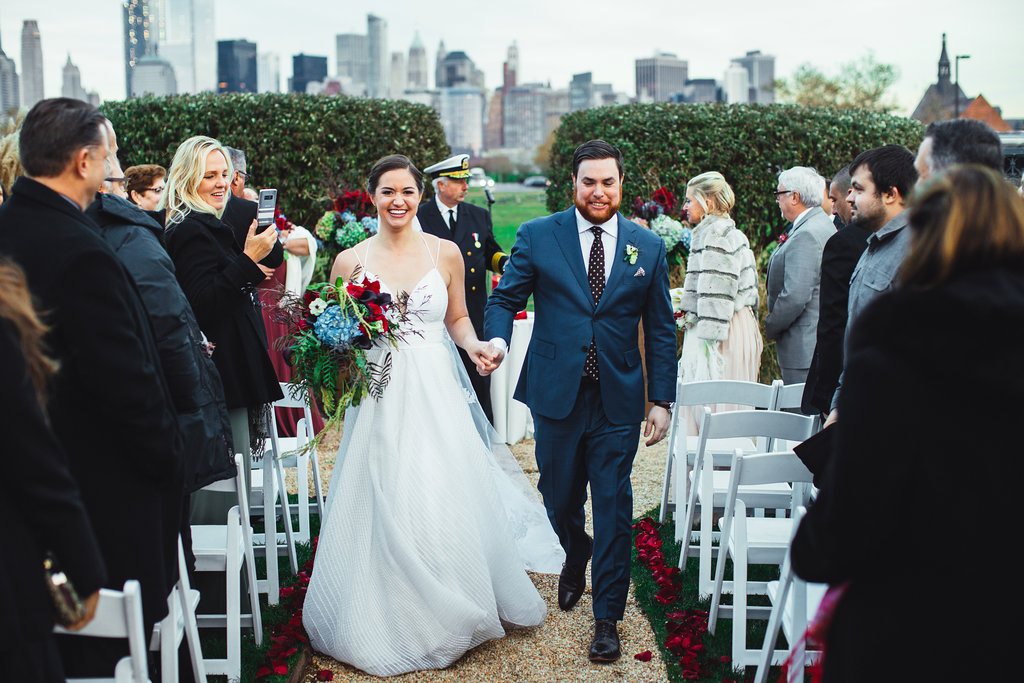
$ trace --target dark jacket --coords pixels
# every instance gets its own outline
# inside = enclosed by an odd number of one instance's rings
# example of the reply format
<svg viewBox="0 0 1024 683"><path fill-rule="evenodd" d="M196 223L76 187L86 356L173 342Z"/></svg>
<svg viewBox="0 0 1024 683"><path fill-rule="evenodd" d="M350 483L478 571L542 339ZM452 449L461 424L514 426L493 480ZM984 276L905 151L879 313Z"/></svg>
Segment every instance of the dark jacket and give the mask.
<svg viewBox="0 0 1024 683"><path fill-rule="evenodd" d="M191 212L179 223L169 226L165 233L166 246L175 266L178 281L193 310L200 328L215 345L213 360L220 374L228 408L254 407L282 398L282 393L267 351L266 337L255 288L264 278L263 272L242 250L236 242L232 228L211 214Z"/></svg>
<svg viewBox="0 0 1024 683"><path fill-rule="evenodd" d="M80 497L78 487L68 468L66 455L47 424L37 400L14 328L0 315L0 410L5 428L0 450L5 471L0 499L0 519L5 520L4 548L0 555L0 662L6 652L13 652L21 640L38 640L49 637L53 624L53 607L42 580L43 552L52 552L82 597L89 595L106 582L105 567L96 538Z"/></svg>
<svg viewBox="0 0 1024 683"><path fill-rule="evenodd" d="M258 203L231 194L220 219L231 227L238 247L243 249L251 222L256 219L258 211ZM272 268L278 268L284 261L284 249L281 243L277 242L269 254L261 260L260 264ZM269 229L275 229L271 225Z"/></svg>
<svg viewBox="0 0 1024 683"><path fill-rule="evenodd" d="M809 414L830 412L832 399L843 368L843 347L848 314L848 300L851 275L866 247L870 231L856 224L851 224L841 229L826 242L822 255L820 285L819 313L816 336L816 343L802 399L802 411Z"/></svg>
<svg viewBox="0 0 1024 683"><path fill-rule="evenodd" d="M1005 620L1021 608L1020 592L997 577L1019 535L1019 483L1022 479L1020 408L1024 403L1024 266L962 272L930 292L906 288L882 296L865 309L851 331L847 370L840 401L836 452L825 472L820 494L803 521L793 542L792 559L796 573L809 581L851 584L832 617L825 659L825 681L978 681L1005 678L1005 659L992 654L1014 651L1019 631Z"/></svg>
<svg viewBox="0 0 1024 683"><path fill-rule="evenodd" d="M16 182L9 200L0 209L0 252L7 254L24 269L30 290L51 329L45 340L50 353L60 364L47 405L53 430L67 454L71 472L78 484L108 569L107 586L120 589L126 579L138 579L142 585L144 616L147 624L166 615L168 590L175 577L166 575L176 549L179 520L164 517L175 500L180 513L183 469L180 436L146 312L128 272L107 245L96 234L97 227L70 201L36 181L23 177Z"/></svg>
<svg viewBox="0 0 1024 683"><path fill-rule="evenodd" d="M153 328L165 378L171 393L185 447L185 490L190 493L212 482L235 476L231 432L220 376L213 362L205 352L205 344L191 308L175 277L174 266L162 243L163 228L145 212L127 200L108 194L100 194L84 213L100 228L98 233L114 251L130 273L141 295Z"/></svg>
<svg viewBox="0 0 1024 683"><path fill-rule="evenodd" d="M449 229L438 208L436 200L432 198L419 206L417 215L424 232L455 242L458 246L465 262L465 290L468 313L478 337L483 334L484 309L487 301L486 270L501 273L508 258L494 238L490 213L483 208L464 202L459 203L456 230L454 235Z"/></svg>

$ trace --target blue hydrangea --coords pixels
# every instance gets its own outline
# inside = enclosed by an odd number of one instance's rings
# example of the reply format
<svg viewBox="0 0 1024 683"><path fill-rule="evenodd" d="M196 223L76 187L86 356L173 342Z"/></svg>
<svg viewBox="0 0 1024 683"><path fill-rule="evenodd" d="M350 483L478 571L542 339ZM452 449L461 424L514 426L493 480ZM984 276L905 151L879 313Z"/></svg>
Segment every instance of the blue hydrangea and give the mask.
<svg viewBox="0 0 1024 683"><path fill-rule="evenodd" d="M687 227L684 227L681 234L680 242L684 248L688 251L690 248L692 233L691 229Z"/></svg>
<svg viewBox="0 0 1024 683"><path fill-rule="evenodd" d="M340 306L331 306L318 317L314 327L315 334L323 343L338 350L343 350L349 347L353 339L361 334L358 319L344 314Z"/></svg>
<svg viewBox="0 0 1024 683"><path fill-rule="evenodd" d="M356 221L356 215L350 210L345 210L341 215L341 219L343 223L348 223Z"/></svg>
<svg viewBox="0 0 1024 683"><path fill-rule="evenodd" d="M369 234L373 235L377 234L379 227L378 219L370 216L365 216L361 219L361 223L364 228Z"/></svg>
<svg viewBox="0 0 1024 683"><path fill-rule="evenodd" d="M335 240L341 249L347 249L354 246L368 237L362 224L358 222L348 222L339 227L335 235Z"/></svg>
<svg viewBox="0 0 1024 683"><path fill-rule="evenodd" d="M671 251L681 241L684 229L681 223L666 215L662 214L654 218L650 223L650 229L664 240L666 246L666 250Z"/></svg>

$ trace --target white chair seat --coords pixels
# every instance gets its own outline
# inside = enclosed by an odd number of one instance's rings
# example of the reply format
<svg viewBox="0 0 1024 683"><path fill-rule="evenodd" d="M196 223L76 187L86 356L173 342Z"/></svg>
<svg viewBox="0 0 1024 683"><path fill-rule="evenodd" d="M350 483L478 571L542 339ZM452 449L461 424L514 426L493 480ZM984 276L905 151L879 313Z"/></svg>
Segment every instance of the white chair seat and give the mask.
<svg viewBox="0 0 1024 683"><path fill-rule="evenodd" d="M746 553L749 564L770 564L781 565L789 546L793 531L793 523L791 519L756 518L746 517L747 539ZM736 535L730 535L728 543L730 554L735 557L737 549L735 544ZM724 518L719 521L720 530L724 523Z"/></svg>
<svg viewBox="0 0 1024 683"><path fill-rule="evenodd" d="M221 525L192 525L193 552L196 560L195 571L206 572L225 571L227 566L228 527ZM244 543L240 540L238 546L238 555L242 555L244 548Z"/></svg>
<svg viewBox="0 0 1024 683"><path fill-rule="evenodd" d="M771 484L747 485L739 488L739 497L751 508L785 509L789 506L793 495L792 487L785 483L769 483ZM714 488L713 507L724 507L728 491L730 474L729 470L715 470L712 475L712 479ZM697 500L702 506L704 502L700 486L697 490ZM693 472L688 475L692 486Z"/></svg>

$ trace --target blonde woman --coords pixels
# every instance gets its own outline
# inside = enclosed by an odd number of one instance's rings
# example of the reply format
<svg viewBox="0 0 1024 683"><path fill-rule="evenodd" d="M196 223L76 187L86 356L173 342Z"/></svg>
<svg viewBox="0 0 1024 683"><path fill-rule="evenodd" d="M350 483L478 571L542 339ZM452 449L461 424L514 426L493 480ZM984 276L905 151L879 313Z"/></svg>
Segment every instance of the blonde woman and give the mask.
<svg viewBox="0 0 1024 683"><path fill-rule="evenodd" d="M758 303L757 277L754 258L746 237L736 226L729 214L735 203L735 194L720 172L707 172L694 177L687 185L684 208L688 221L694 226L682 297L682 306L686 328L680 365L680 371L684 382L724 379L757 381L763 344L756 315ZM692 418L687 422L691 433L696 433L696 423Z"/></svg>
<svg viewBox="0 0 1024 683"><path fill-rule="evenodd" d="M235 453L248 454L250 446L251 425L259 428L264 407L282 395L267 349L255 288L266 276L257 263L277 246L276 231L271 229L256 235L256 220L251 223L243 247L237 244L231 227L220 220L230 192L229 187L233 172L227 153L218 141L204 136L195 136L183 142L175 153L166 180L166 190L159 206L166 211L165 245L174 263L178 281L195 314L198 325L213 347L212 358L221 376L230 419ZM202 521L219 506L213 503L208 510L193 508L193 521Z"/></svg>

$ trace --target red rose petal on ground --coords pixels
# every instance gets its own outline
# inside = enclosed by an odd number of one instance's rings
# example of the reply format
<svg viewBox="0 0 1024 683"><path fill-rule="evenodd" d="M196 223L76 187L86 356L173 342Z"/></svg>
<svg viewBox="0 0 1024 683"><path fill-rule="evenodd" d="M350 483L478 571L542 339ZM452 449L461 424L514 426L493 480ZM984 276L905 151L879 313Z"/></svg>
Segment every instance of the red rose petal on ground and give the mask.
<svg viewBox="0 0 1024 683"><path fill-rule="evenodd" d="M317 674L317 681L333 681L334 677L333 672L327 670L321 669Z"/></svg>
<svg viewBox="0 0 1024 683"><path fill-rule="evenodd" d="M652 654L650 650L645 651L640 653L635 654L634 657L636 659L643 662L648 662L652 659Z"/></svg>
<svg viewBox="0 0 1024 683"><path fill-rule="evenodd" d="M288 669L286 665L280 664L273 667L273 672L278 675L288 675Z"/></svg>

